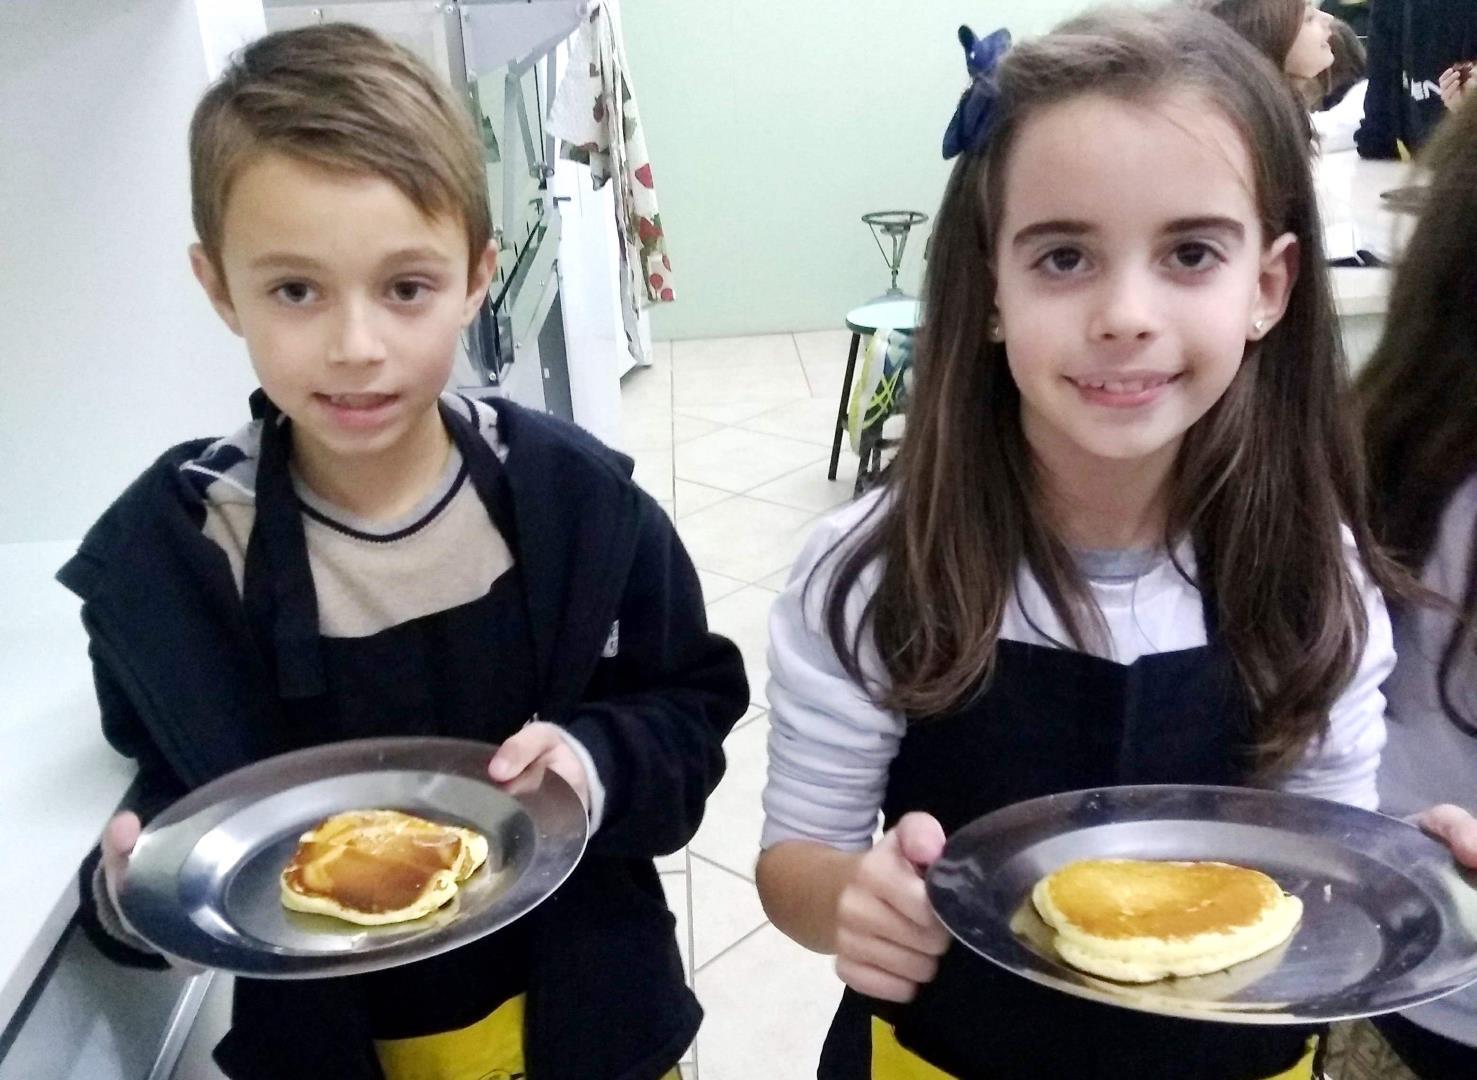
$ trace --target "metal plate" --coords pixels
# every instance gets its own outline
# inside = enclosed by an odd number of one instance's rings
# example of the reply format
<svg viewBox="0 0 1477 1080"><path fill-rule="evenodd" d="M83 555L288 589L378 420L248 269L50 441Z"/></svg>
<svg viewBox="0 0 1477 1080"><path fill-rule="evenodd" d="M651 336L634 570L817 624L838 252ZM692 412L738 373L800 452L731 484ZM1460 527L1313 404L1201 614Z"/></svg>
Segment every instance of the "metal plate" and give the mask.
<svg viewBox="0 0 1477 1080"><path fill-rule="evenodd" d="M587 842L588 820L576 792L550 771L535 790L513 796L492 783L485 771L496 746L473 741L441 738L383 738L336 743L282 755L243 768L194 791L155 818L140 836L118 889L120 910L130 925L163 954L188 962L257 978L317 978L375 971L430 957L490 934L534 908L561 884L577 864ZM290 911L279 903L279 874L294 852L301 834L335 813L364 808L393 809L476 830L489 839L489 859L444 907L416 921L381 927L362 927L329 917Z"/></svg>
<svg viewBox="0 0 1477 1080"><path fill-rule="evenodd" d="M1404 821L1325 800L1258 790L1196 786L1146 786L1095 789L1022 802L979 819L955 833L927 876L927 891L936 912L954 936L979 955L1032 981L1092 1000L1152 1013L1248 1024L1318 1023L1396 1011L1427 1002L1477 980L1477 874L1460 870L1447 848ZM1076 971L1059 959L1052 944L1053 932L1037 917L1029 895L1040 878L1077 859L1124 858L1221 861L1262 870L1303 901L1305 913L1293 937L1279 949L1217 973L1136 986L1116 983Z"/></svg>

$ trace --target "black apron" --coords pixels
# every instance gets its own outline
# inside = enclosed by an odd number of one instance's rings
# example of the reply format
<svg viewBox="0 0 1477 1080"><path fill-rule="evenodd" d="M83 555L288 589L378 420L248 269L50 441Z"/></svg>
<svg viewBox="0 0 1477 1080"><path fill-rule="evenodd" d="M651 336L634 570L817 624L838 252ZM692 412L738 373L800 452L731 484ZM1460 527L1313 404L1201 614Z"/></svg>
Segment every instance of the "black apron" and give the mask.
<svg viewBox="0 0 1477 1080"><path fill-rule="evenodd" d="M887 828L911 810L929 812L949 834L982 815L1022 800L1099 786L1167 783L1244 785L1248 772L1249 699L1217 634L1212 602L1204 603L1208 645L1146 656L1126 665L1061 648L1001 640L992 681L982 695L955 713L912 721L892 764L882 810ZM1314 1029L1221 1024L1155 1016L1072 997L1006 972L955 943L942 959L935 979L907 1006L878 1002L847 989L827 1037L818 1074L824 1080L870 1080L872 1016L894 1025L898 1043L936 1067L963 1080L1070 1077L1074 1080L1246 1080L1274 1076L1299 1064Z"/></svg>
<svg viewBox="0 0 1477 1080"><path fill-rule="evenodd" d="M448 421L447 428L462 455L465 474L457 482L472 484L514 560L482 597L357 638L316 637L320 694L284 699L285 743L293 749L351 739L391 736L443 736L499 743L518 731L539 708L537 668L506 474L485 440ZM459 1029L477 1022L528 987L530 922L520 919L495 933L439 956L379 972L344 978L345 989L366 1016L368 1034L377 1039L401 1039ZM283 431L272 431L259 480L259 513L278 576L312 586L300 508L285 468ZM316 603L307 611L313 593L299 593L295 617L317 624Z"/></svg>

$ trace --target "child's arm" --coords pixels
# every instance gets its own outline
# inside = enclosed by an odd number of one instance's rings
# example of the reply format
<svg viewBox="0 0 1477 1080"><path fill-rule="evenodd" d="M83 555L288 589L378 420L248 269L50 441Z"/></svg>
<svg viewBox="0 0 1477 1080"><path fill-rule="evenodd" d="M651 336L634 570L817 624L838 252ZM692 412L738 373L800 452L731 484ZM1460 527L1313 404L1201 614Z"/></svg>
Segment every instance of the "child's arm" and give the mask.
<svg viewBox="0 0 1477 1080"><path fill-rule="evenodd" d="M585 701L562 724L591 757L603 792L601 820L590 847L607 855L644 858L675 851L692 838L701 820L705 802L724 772L722 740L748 707L748 689L740 653L730 641L709 631L697 574L668 517L652 499L642 496L637 550L620 609L617 654L600 663Z"/></svg>
<svg viewBox="0 0 1477 1080"><path fill-rule="evenodd" d="M173 774L150 739L126 695L92 643L89 648L104 737L116 751L137 761L138 773L126 799L126 808L107 824L99 846L84 860L79 876L79 923L92 942L108 957L126 965L160 969L168 966L166 960L133 934L121 918L113 898L119 877L140 825L186 792L184 786Z"/></svg>
<svg viewBox="0 0 1477 1080"><path fill-rule="evenodd" d="M903 735L901 718L877 706L844 670L823 629L823 604L829 581L825 571L806 589L811 570L828 548L857 524L846 513L819 530L798 560L787 589L776 602L770 621L771 718L769 781L764 792L765 826L756 879L765 909L777 927L807 948L837 955L837 973L853 988L880 999L909 1000L932 977L949 940L926 900L922 872L942 851L944 836L938 822L925 814L909 814L872 847L888 770ZM863 601L847 605L853 624ZM864 655L867 668L875 670L875 656Z"/></svg>

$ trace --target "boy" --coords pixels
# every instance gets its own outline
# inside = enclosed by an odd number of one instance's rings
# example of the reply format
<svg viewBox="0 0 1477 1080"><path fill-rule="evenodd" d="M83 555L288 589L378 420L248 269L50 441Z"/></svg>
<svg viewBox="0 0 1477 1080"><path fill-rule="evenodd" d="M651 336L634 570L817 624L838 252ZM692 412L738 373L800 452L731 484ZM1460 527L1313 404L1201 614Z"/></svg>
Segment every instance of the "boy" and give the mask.
<svg viewBox="0 0 1477 1080"><path fill-rule="evenodd" d="M162 964L118 917L114 890L140 822L188 790L254 760L304 745L386 734L440 734L502 742L488 769L493 781L528 781L550 768L572 783L591 815L587 857L552 898L511 927L442 957L366 976L301 982L236 981L232 1028L215 1052L229 1077L444 1078L527 1075L532 1080L651 1080L668 1074L695 1033L701 1012L686 986L652 857L687 842L723 769L722 740L748 701L738 650L707 630L697 577L665 514L630 481L630 462L569 426L504 402L487 404L444 393L458 336L481 305L495 268L480 145L466 110L411 55L362 28L336 23L272 35L251 45L200 101L190 131L196 274L218 314L245 342L263 389L252 398L254 421L230 438L189 442L166 452L102 517L58 577L82 599L105 735L141 767L135 810L115 817L83 879L83 921L103 949L124 962Z"/></svg>

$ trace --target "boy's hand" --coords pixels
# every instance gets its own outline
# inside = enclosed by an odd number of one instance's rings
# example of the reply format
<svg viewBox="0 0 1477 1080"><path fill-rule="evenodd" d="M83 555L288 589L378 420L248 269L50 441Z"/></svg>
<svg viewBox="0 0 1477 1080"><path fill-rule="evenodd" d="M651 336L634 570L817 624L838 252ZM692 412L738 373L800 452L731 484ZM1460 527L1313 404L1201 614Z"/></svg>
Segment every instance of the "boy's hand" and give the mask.
<svg viewBox="0 0 1477 1080"><path fill-rule="evenodd" d="M122 917L117 901L117 890L128 860L141 832L141 825L138 816L131 812L123 812L114 816L106 826L101 839L102 864L109 897L115 911L119 911L120 921ZM124 920L125 927L132 930Z"/></svg>
<svg viewBox="0 0 1477 1080"><path fill-rule="evenodd" d="M136 814L125 811L114 816L105 827L100 844L104 879L108 893L107 899L123 928L136 937L137 933L127 921L118 902L118 888L129 857L141 833L141 822ZM191 977L202 973L205 969L178 959L166 957L171 967L182 974Z"/></svg>
<svg viewBox="0 0 1477 1080"><path fill-rule="evenodd" d="M488 769L491 779L503 785L510 794L517 794L534 789L542 782L545 770L551 770L570 784L588 812L590 805L589 783L584 766L555 724L541 721L532 721L503 743L491 760Z"/></svg>
<svg viewBox="0 0 1477 1080"><path fill-rule="evenodd" d="M1477 818L1462 808L1448 804L1441 804L1428 809L1416 817L1416 823L1429 834L1446 843L1458 861L1466 867L1477 869Z"/></svg>
<svg viewBox="0 0 1477 1080"><path fill-rule="evenodd" d="M845 983L864 994L884 1000L903 1002L912 1001L920 985L931 981L937 972L938 959L947 949L951 938L934 914L926 896L922 872L942 854L945 837L938 820L922 812L906 814L857 865L855 874L839 895L836 927L837 973Z"/></svg>

